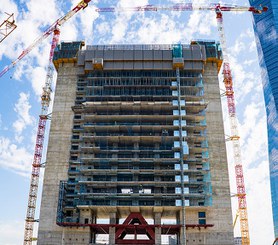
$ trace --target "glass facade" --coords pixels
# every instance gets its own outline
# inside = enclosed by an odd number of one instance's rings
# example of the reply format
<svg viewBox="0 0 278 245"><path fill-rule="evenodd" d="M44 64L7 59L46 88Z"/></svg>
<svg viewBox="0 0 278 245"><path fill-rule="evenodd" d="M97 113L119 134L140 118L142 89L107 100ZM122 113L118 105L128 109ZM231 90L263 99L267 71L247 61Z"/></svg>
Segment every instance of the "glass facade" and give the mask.
<svg viewBox="0 0 278 245"><path fill-rule="evenodd" d="M274 227L275 237L278 237L278 124L277 120L278 104L278 0L248 0L252 6L258 6L261 4L269 8L267 12L260 15L254 15L254 27L256 38L258 52L261 69L265 103L267 116L268 142L269 163L271 188L272 204Z"/></svg>

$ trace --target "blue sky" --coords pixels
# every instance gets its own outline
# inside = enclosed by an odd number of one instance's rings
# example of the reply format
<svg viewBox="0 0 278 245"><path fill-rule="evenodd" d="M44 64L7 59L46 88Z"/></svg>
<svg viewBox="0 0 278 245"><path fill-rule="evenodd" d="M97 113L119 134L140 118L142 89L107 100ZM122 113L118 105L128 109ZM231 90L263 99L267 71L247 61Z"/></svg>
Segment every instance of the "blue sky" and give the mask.
<svg viewBox="0 0 278 245"><path fill-rule="evenodd" d="M51 39L51 36L18 63L16 67L0 78L0 179L1 193L0 200L1 204L0 219L0 244L7 245L14 245L22 243L29 188L29 184L38 118L40 111L40 96L45 78ZM266 135L266 121L261 82L254 36L252 25L252 13L224 13L224 21L231 66L233 71L235 93L241 140L247 197L251 245L260 245L271 244L274 237L271 210ZM161 43L188 43L193 39L218 39L215 16L214 12L169 12L133 13L129 12L119 13L107 13L99 14L94 11L94 7L113 6L127 7L150 4L158 4L169 5L185 1L171 0L139 0L99 1L95 0L91 2L89 7L77 14L61 28L61 40L69 41L74 40L85 40L86 44ZM24 48L28 46L53 22L72 8L78 1L62 1L48 0L47 2L38 0L1 0L0 13L0 22L5 18L4 12L15 13L18 28L5 40L0 45L0 70L19 56ZM231 144L227 143L228 153L231 189L232 194L236 192ZM226 134L229 135L229 122L226 110L226 101L223 97L223 106ZM223 0L222 3L232 3L242 5L248 5L248 0ZM213 1L196 0L187 2L206 4ZM233 198L233 212L236 213L237 201ZM240 235L238 225L235 230L236 235ZM36 217L39 216L39 201Z"/></svg>

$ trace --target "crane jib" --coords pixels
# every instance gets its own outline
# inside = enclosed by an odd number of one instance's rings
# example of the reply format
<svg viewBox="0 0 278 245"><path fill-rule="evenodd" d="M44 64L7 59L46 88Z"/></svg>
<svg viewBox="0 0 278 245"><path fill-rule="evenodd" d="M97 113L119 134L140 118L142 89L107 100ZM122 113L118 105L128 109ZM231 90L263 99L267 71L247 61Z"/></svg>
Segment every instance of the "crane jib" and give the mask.
<svg viewBox="0 0 278 245"><path fill-rule="evenodd" d="M153 12L162 11L187 11L202 10L209 11L207 10L214 11L221 11L225 12L232 11L244 12L247 11L251 12L255 14L260 14L267 11L268 7L264 6L260 6L256 7L252 6L251 7L225 4L222 5L217 3L212 3L208 5L202 5L190 3L186 3L187 4L164 5L166 6L160 5L147 5L132 7L126 7L121 8L113 7L108 7L98 8L94 10L97 12L124 12L131 11L135 12L148 11L155 11Z"/></svg>

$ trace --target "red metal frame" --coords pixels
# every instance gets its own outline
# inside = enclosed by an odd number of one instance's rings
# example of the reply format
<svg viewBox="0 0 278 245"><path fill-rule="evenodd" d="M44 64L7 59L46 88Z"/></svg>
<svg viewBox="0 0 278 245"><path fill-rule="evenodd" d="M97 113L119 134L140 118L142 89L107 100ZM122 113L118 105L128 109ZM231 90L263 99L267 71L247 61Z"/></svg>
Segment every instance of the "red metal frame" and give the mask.
<svg viewBox="0 0 278 245"><path fill-rule="evenodd" d="M145 225L133 225L113 224L85 224L69 222L60 222L56 224L64 227L87 227L85 226L91 227L100 234L107 234L109 231L109 227L125 227L129 228L135 226L138 228L143 228L141 229L148 227L154 228L158 227L162 228L162 233L160 234L170 234L172 235L177 233L175 232L180 230L178 229L183 225L149 225L151 224ZM200 230L202 228L206 229L207 228L215 226L212 224L200 225L202 224L186 224L186 229L192 228L194 229L196 228Z"/></svg>
<svg viewBox="0 0 278 245"><path fill-rule="evenodd" d="M123 223L124 226L116 227L115 238L116 245L117 244L155 244L155 233L154 228L150 227L147 222L144 218L140 213L130 213L130 214L125 220ZM146 235L149 239L142 240L138 240L137 238L137 234L142 234ZM134 235L134 239L124 239L127 234L132 234ZM139 227L139 225L143 225L146 227Z"/></svg>
<svg viewBox="0 0 278 245"><path fill-rule="evenodd" d="M109 228L115 228L115 243L118 244L146 244L146 245L150 244L155 245L155 228L161 228L161 235L174 235L179 234L181 229L182 225L161 225L157 224L151 225L147 223L143 216L139 213L131 213L125 220L122 224L86 224L66 222L57 223L57 225L67 227L91 227L92 231L98 234L109 234ZM201 230L202 228L206 229L215 225L211 224L207 224L203 225L199 224L186 224L186 229L196 229ZM133 234L136 239L124 239L127 234ZM143 239L137 239L137 235L146 235L149 239L141 240Z"/></svg>

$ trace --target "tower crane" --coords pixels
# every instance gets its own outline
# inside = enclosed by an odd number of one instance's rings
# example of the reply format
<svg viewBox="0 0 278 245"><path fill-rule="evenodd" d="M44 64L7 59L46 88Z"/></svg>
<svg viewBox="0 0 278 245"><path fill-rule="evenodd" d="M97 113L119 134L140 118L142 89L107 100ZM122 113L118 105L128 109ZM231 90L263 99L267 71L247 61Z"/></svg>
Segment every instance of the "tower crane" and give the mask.
<svg viewBox="0 0 278 245"><path fill-rule="evenodd" d="M100 8L96 9L97 12L136 11L191 11L198 10L215 11L216 15L218 29L223 55L223 73L225 89L225 93L227 100L228 111L230 122L230 131L231 135L229 139L233 142L233 155L235 170L237 191L239 219L240 219L240 226L242 241L242 245L250 245L247 209L246 196L242 164L240 144L239 139L238 128L234 95L232 76L232 73L228 59L227 48L223 22L223 17L222 12L231 11L235 11L244 12L248 11L256 14L260 14L267 11L269 9L263 6L255 7L252 6L248 7L235 5L214 3L205 6L201 6L190 3L186 3L184 4L178 4L170 6L150 5L126 8L114 8L116 7Z"/></svg>
<svg viewBox="0 0 278 245"><path fill-rule="evenodd" d="M35 219L34 220L35 212L40 172L43 147L45 130L46 122L48 118L48 110L50 102L51 92L51 85L52 87L54 69L52 63L55 48L59 40L60 32L59 28L62 25L81 9L85 9L88 5L91 0L82 0L70 11L65 15L57 20L39 37L27 48L23 51L19 57L1 72L1 76L3 75L25 56L34 48L50 35L53 34L49 57L49 63L48 65L46 79L41 97L41 103L42 107L41 112L39 119L36 141L34 156L33 160L31 178L27 211L25 223L24 240L24 245L31 245L33 240L33 230Z"/></svg>
<svg viewBox="0 0 278 245"><path fill-rule="evenodd" d="M15 25L14 14L10 14L6 13L4 14L8 15L7 19L4 20L0 25L0 43L8 36L9 36L17 27L16 23Z"/></svg>
<svg viewBox="0 0 278 245"><path fill-rule="evenodd" d="M126 12L130 11L132 12L136 11L138 12L142 11L143 12L150 11L154 12L159 11L192 11L196 10L209 11L217 11L224 12L231 11L242 12L247 11L252 12L256 14L262 14L260 13L265 12L269 9L266 7L260 6L256 8L257 7L249 6L241 6L229 4L212 3L208 5L199 5L191 3L178 3L180 4L170 5L148 5L133 7L125 7L121 8L115 7L110 7L98 8L94 10L97 12Z"/></svg>
<svg viewBox="0 0 278 245"><path fill-rule="evenodd" d="M56 31L58 31L59 27L61 26L80 10L86 8L91 0L82 0L70 11L65 15L62 17L58 19L44 31L42 35L35 39L34 42L25 49L22 52L17 58L17 59L13 61L10 65L6 66L0 73L0 77L1 77L12 68L23 58L28 54L38 45L49 36ZM54 52L54 51L55 46L52 51L50 52Z"/></svg>

